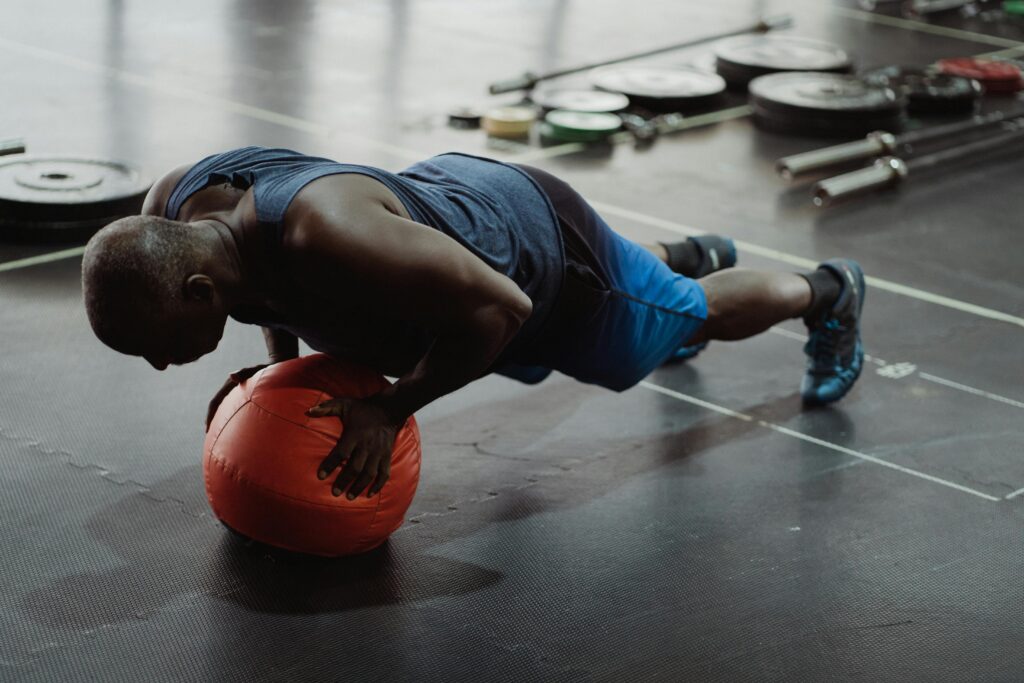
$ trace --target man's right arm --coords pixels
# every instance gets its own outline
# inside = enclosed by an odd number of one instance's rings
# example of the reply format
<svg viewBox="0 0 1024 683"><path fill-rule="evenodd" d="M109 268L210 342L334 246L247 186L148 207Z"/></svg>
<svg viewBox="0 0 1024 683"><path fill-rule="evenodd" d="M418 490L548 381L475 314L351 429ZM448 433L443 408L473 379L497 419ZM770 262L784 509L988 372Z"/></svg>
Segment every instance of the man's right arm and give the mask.
<svg viewBox="0 0 1024 683"><path fill-rule="evenodd" d="M263 332L268 352L268 356L271 363L276 363L296 358L298 357L298 339L289 332L275 328L263 327Z"/></svg>
<svg viewBox="0 0 1024 683"><path fill-rule="evenodd" d="M268 350L269 364L274 364L298 357L298 341L296 337L286 331L263 327L263 332ZM227 380L210 402L208 408L205 424L208 430L217 410L226 396L239 384L248 379L267 366L267 363L242 369L230 374Z"/></svg>

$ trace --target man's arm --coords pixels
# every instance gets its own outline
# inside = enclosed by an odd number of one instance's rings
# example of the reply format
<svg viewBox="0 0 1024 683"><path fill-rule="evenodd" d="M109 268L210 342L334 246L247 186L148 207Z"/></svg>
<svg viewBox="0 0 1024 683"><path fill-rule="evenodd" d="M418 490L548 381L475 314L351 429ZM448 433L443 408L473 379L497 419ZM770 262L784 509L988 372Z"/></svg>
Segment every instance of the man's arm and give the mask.
<svg viewBox="0 0 1024 683"><path fill-rule="evenodd" d="M317 476L323 481L339 466L343 467L332 486L332 493L353 499L365 490L369 498L379 492L389 478L391 454L396 435L408 417L423 406L481 376L513 338L532 312L532 303L513 281L498 273L452 239L431 228L413 222L388 211L384 202L371 196L318 196L314 191L307 202L293 203L285 239L285 255L301 285L321 296L337 297L341 305L358 305L386 317L420 323L436 333L434 344L413 370L381 392L365 399L338 397L307 410L309 417L339 416L344 426L339 441L319 466Z"/></svg>
<svg viewBox="0 0 1024 683"><path fill-rule="evenodd" d="M289 332L275 328L263 327L262 329L268 353L268 356L271 363L277 363L296 358L298 357L298 339Z"/></svg>
<svg viewBox="0 0 1024 683"><path fill-rule="evenodd" d="M286 256L300 285L320 296L337 297L342 305L355 304L390 319L418 322L436 333L436 341L414 369L376 397L377 402L398 425L428 403L459 388L485 373L532 313L532 302L512 280L497 272L456 241L434 229L397 216L374 198L346 200L342 213L302 204L288 216L293 221L285 240Z"/></svg>

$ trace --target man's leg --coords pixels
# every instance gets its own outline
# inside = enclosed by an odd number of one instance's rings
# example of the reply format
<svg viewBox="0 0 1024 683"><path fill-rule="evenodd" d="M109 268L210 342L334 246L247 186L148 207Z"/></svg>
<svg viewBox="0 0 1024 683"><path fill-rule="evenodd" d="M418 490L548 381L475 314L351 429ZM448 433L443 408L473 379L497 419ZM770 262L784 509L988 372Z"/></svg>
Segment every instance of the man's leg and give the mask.
<svg viewBox="0 0 1024 683"><path fill-rule="evenodd" d="M711 340L738 340L754 336L787 319L802 317L809 328L809 339L805 349L809 359L801 390L805 402L812 404L830 403L845 395L859 375L863 360L859 323L865 288L863 273L855 262L843 259L827 261L813 273L803 274L770 273L739 269L718 272L699 281L707 300L708 315L704 325L686 344L691 346Z"/></svg>
<svg viewBox="0 0 1024 683"><path fill-rule="evenodd" d="M546 192L562 223L581 239L607 286L606 301L582 327L549 342L545 364L577 379L621 391L633 385L659 365L683 351L690 355L709 339L741 339L761 332L784 319L803 317L811 331L805 351L810 358L801 391L807 403L825 403L839 399L852 385L860 371L863 355L859 335L859 319L864 293L864 276L855 262L843 260L828 261L811 274L787 275L728 270L709 275L693 272L692 255L703 237L724 240L712 259L706 245L700 248L709 258L700 258L704 265L726 262L721 252L736 256L731 239L705 235L680 242L644 247L617 234L569 185L542 170L520 166Z"/></svg>
<svg viewBox="0 0 1024 683"><path fill-rule="evenodd" d="M813 297L811 285L806 278L798 274L764 272L736 268L712 274L700 281L708 301L708 317L704 326L688 343L693 344L710 340L740 340L756 335L785 320L803 316L810 308ZM839 283L833 282L825 285L825 290L819 296L819 300L834 300L838 295Z"/></svg>
<svg viewBox="0 0 1024 683"><path fill-rule="evenodd" d="M732 239L716 235L702 235L689 238L684 241L669 243L658 242L652 245L642 245L673 271L693 279L698 279L727 268L732 268L737 263L737 252ZM689 344L682 345L667 359L665 363L676 363L691 360L707 347L707 340Z"/></svg>

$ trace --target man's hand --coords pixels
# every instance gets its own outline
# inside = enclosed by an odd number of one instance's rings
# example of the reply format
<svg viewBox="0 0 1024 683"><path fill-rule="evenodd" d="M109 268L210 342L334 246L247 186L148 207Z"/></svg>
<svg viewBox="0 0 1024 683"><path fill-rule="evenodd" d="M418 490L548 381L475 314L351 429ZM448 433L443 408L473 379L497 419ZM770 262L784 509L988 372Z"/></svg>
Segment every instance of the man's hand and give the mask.
<svg viewBox="0 0 1024 683"><path fill-rule="evenodd" d="M308 409L305 413L311 417L335 416L341 419L343 426L341 437L326 459L320 464L317 475L320 480L325 480L340 464L345 463L332 488L333 495L339 496L348 488L347 499L352 500L368 487L367 498L379 492L389 478L392 452L398 431L405 423L406 418L396 418L386 408L382 400L372 396L364 399L335 398Z"/></svg>
<svg viewBox="0 0 1024 683"><path fill-rule="evenodd" d="M231 373L228 378L209 403L206 421L206 430L208 431L216 412L223 400L234 388L244 380L248 379L268 365L257 365Z"/></svg>

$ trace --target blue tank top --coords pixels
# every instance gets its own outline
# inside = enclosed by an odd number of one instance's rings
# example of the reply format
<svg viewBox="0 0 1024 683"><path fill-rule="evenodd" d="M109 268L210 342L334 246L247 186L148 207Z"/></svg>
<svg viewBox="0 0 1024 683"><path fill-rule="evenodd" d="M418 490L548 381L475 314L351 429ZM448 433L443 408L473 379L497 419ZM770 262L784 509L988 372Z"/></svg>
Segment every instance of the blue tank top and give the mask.
<svg viewBox="0 0 1024 683"><path fill-rule="evenodd" d="M396 195L414 221L432 227L455 239L495 270L509 277L531 298L534 308L531 316L505 354L530 342L547 318L561 289L565 265L562 238L556 214L547 196L530 176L512 166L498 161L456 153L443 154L418 163L396 174L368 166L340 163L283 149L247 147L206 157L193 166L176 185L168 199L164 215L173 221L188 198L206 187L227 182L240 189L252 188L258 221L275 235L274 245L280 246L284 215L297 193L310 182L327 175L353 173L369 176L384 184ZM298 334L314 349L330 353L330 340L315 339L315 331L307 330ZM424 344L429 346L429 335L420 332ZM266 320L267 325L289 329L286 323L275 325Z"/></svg>

